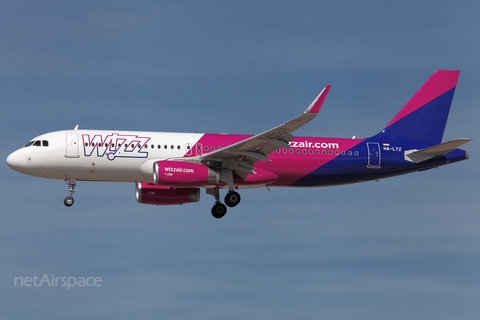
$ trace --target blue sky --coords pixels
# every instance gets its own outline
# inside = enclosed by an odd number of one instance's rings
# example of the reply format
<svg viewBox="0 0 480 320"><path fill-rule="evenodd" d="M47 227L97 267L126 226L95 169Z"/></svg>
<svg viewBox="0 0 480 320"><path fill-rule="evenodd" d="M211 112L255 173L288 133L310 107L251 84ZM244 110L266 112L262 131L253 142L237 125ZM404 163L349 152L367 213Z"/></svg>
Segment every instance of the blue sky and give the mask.
<svg viewBox="0 0 480 320"><path fill-rule="evenodd" d="M327 83L333 86L320 115L297 134L317 136L362 137L378 133L436 68L462 70L444 138L471 137L475 139L465 146L472 159L435 170L369 183L329 188L243 190L241 204L220 220L213 219L209 212L214 199L202 193L201 203L174 207L145 206L135 203L134 184L78 182L74 207L64 208L63 199L67 194L64 181L46 180L22 175L1 166L0 265L0 319L48 318L53 319L157 318L264 319L473 319L480 313L480 219L478 215L478 143L480 47L478 14L480 7L471 1L336 1L201 1L90 1L6 1L0 8L0 129L3 139L2 158L41 133L72 128L78 124L82 128L196 132L258 133L300 114ZM101 288L14 287L14 277L43 276L102 277Z"/></svg>

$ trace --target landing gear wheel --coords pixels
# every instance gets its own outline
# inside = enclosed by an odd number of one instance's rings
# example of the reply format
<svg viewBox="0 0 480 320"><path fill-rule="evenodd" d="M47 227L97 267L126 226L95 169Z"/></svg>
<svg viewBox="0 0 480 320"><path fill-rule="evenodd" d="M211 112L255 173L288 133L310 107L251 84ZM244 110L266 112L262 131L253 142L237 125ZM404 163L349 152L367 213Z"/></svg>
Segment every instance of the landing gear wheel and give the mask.
<svg viewBox="0 0 480 320"><path fill-rule="evenodd" d="M234 191L230 191L225 197L225 204L229 207L234 207L239 204L239 203L241 199L240 194Z"/></svg>
<svg viewBox="0 0 480 320"><path fill-rule="evenodd" d="M69 196L67 196L64 200L64 202L65 206L69 207L73 205L74 201L73 197Z"/></svg>
<svg viewBox="0 0 480 320"><path fill-rule="evenodd" d="M225 205L221 203L216 203L212 208L211 212L213 217L217 219L219 219L223 217L226 214L227 210L227 209Z"/></svg>

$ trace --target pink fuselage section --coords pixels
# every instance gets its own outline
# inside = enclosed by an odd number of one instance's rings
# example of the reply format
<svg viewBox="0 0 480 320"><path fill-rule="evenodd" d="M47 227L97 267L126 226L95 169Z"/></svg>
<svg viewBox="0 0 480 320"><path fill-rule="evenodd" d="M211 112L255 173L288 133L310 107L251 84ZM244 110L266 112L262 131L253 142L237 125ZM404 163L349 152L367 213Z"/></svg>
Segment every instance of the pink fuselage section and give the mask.
<svg viewBox="0 0 480 320"><path fill-rule="evenodd" d="M274 186L289 186L311 172L345 153L352 148L364 141L360 139L330 138L312 137L297 137L289 143L291 148L280 148L268 155L270 162L262 161L257 161L254 168L260 168L276 175L279 178L267 184ZM241 141L250 137L247 135L205 134L192 148L191 152L187 153L186 157L205 154L213 148L217 149Z"/></svg>

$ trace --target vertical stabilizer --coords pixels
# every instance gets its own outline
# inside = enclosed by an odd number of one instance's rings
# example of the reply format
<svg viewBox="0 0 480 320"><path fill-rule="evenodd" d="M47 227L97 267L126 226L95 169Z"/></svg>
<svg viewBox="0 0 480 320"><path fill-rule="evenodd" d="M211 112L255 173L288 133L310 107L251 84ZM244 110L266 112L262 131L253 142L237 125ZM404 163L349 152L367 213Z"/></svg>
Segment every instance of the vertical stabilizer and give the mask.
<svg viewBox="0 0 480 320"><path fill-rule="evenodd" d="M418 141L433 145L441 143L449 112L460 71L454 70L439 70L432 75L415 94L392 120L388 124L383 131L376 136L386 140Z"/></svg>

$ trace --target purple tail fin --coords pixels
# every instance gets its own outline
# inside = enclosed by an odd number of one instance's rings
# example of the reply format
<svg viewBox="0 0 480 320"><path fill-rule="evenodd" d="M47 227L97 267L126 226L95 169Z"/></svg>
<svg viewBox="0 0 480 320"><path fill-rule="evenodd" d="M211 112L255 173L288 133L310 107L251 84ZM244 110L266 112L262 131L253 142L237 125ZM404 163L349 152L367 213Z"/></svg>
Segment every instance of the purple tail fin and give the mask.
<svg viewBox="0 0 480 320"><path fill-rule="evenodd" d="M380 137L384 140L408 140L422 142L433 145L441 143L449 112L460 71L452 70L439 70L432 75L400 111L376 137Z"/></svg>

